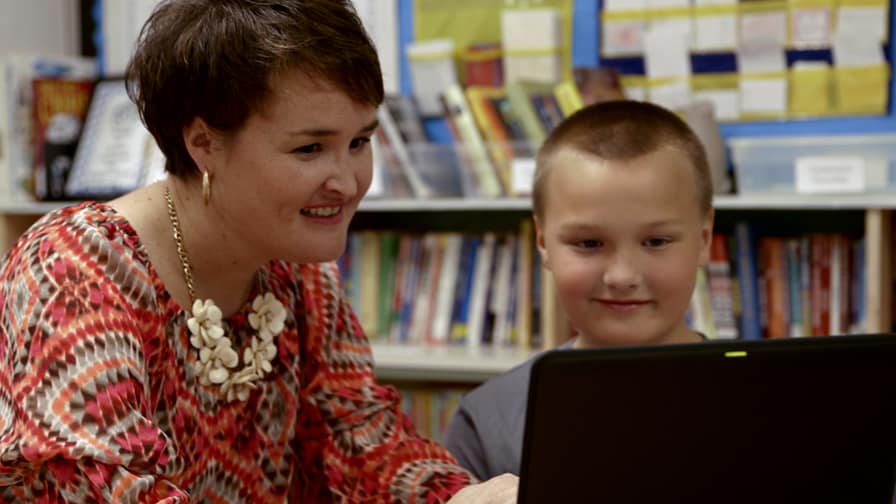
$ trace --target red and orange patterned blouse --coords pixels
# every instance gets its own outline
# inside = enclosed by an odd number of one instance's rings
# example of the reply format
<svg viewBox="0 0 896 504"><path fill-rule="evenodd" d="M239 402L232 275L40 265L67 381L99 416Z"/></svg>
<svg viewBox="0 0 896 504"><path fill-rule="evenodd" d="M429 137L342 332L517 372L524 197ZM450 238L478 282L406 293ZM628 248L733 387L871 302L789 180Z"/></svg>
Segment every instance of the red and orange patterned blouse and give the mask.
<svg viewBox="0 0 896 504"><path fill-rule="evenodd" d="M210 502L214 503L353 502L443 502L472 479L440 446L417 437L399 409L396 390L375 384L369 344L341 293L337 271L333 264L305 265L271 262L263 271L259 289L273 293L287 308L286 328L278 337L274 369L246 401L225 402L217 386L200 386L194 368L198 353L190 346L185 311L169 296L131 225L108 205L88 203L47 214L20 239L6 258L0 276L0 502ZM247 320L249 304L224 321L239 354L254 332Z"/></svg>

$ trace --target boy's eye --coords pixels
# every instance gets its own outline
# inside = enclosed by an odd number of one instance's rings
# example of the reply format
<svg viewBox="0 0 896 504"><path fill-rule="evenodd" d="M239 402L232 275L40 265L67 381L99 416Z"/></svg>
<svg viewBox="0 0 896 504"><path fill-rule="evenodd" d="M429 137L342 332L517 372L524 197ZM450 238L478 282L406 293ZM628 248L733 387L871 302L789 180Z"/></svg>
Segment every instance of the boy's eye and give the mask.
<svg viewBox="0 0 896 504"><path fill-rule="evenodd" d="M315 143L296 148L291 152L307 156L313 155L319 153L322 149L321 143Z"/></svg>
<svg viewBox="0 0 896 504"><path fill-rule="evenodd" d="M370 137L359 137L352 140L350 144L350 150L355 151L361 150L364 147L371 141Z"/></svg>
<svg viewBox="0 0 896 504"><path fill-rule="evenodd" d="M602 245L602 241L590 239L588 240L583 240L576 242L576 246L583 249L592 249L600 247Z"/></svg>
<svg viewBox="0 0 896 504"><path fill-rule="evenodd" d="M653 248L660 248L670 243L672 241L667 238L649 238L643 242L646 247Z"/></svg>

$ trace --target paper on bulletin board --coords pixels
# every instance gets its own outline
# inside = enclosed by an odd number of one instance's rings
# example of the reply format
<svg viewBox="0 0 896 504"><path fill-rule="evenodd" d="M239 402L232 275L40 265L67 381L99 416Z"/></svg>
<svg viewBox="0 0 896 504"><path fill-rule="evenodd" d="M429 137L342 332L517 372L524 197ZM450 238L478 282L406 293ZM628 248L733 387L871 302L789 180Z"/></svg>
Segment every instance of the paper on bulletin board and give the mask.
<svg viewBox="0 0 896 504"><path fill-rule="evenodd" d="M784 10L772 10L768 11L744 12L740 14L740 42L755 40L766 40L774 42L782 46L786 45L787 41L787 12Z"/></svg>
<svg viewBox="0 0 896 504"><path fill-rule="evenodd" d="M740 93L738 89L707 89L692 92L694 101L703 100L709 101L713 104L717 120L723 121L733 121L740 118Z"/></svg>
<svg viewBox="0 0 896 504"><path fill-rule="evenodd" d="M498 41L501 33L501 11L506 8L521 8L531 3L512 0L414 0L414 40L422 40L447 37L454 40L456 51L462 51L471 44ZM539 0L537 8L556 8L560 13L562 29L562 46L560 52L563 79L572 79L571 49L572 41L572 0Z"/></svg>
<svg viewBox="0 0 896 504"><path fill-rule="evenodd" d="M652 84L648 89L648 100L652 103L662 106L673 111L679 111L692 102L690 87L688 81L682 79L680 80L672 80L668 82Z"/></svg>
<svg viewBox="0 0 896 504"><path fill-rule="evenodd" d="M740 101L742 116L764 116L777 117L786 115L788 103L788 90L786 77L776 78L742 78L740 84Z"/></svg>
<svg viewBox="0 0 896 504"><path fill-rule="evenodd" d="M694 46L696 51L713 51L734 49L737 45L737 4L735 0L697 0L695 4L694 17Z"/></svg>
<svg viewBox="0 0 896 504"><path fill-rule="evenodd" d="M880 42L876 38L862 36L856 33L838 31L833 38L832 51L833 61L836 66L841 68L875 66L884 62L884 57Z"/></svg>
<svg viewBox="0 0 896 504"><path fill-rule="evenodd" d="M645 35L645 68L648 79L675 77L688 77L691 73L689 50L687 35L678 30L666 28L667 29L649 29Z"/></svg>
<svg viewBox="0 0 896 504"><path fill-rule="evenodd" d="M798 48L821 47L830 45L832 29L832 5L827 5L807 7L792 7L791 12L791 46Z"/></svg>
<svg viewBox="0 0 896 504"><path fill-rule="evenodd" d="M785 49L783 45L771 39L749 39L741 41L737 54L738 58L738 68L741 74L779 72L783 72L786 67Z"/></svg>
<svg viewBox="0 0 896 504"><path fill-rule="evenodd" d="M397 0L352 0L357 13L374 42L379 58L386 93L392 94L400 93L400 75L399 56Z"/></svg>
<svg viewBox="0 0 896 504"><path fill-rule="evenodd" d="M601 31L602 37L601 54L608 57L628 55L639 55L643 53L643 38L647 23L643 15L639 17L612 18L610 13L605 13Z"/></svg>
<svg viewBox="0 0 896 504"><path fill-rule="evenodd" d="M883 2L879 5L857 6L841 6L837 8L836 23L837 31L841 33L854 34L882 42L888 40L887 33L887 25L889 18L887 14L887 4Z"/></svg>

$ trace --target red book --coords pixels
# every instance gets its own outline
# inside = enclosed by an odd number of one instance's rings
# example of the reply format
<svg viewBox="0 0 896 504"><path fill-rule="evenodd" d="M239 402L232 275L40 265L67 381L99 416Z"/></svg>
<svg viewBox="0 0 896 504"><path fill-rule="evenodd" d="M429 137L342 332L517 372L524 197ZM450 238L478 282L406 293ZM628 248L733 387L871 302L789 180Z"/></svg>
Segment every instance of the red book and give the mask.
<svg viewBox="0 0 896 504"><path fill-rule="evenodd" d="M59 200L65 198L64 189L67 176L72 164L94 84L92 80L71 80L44 78L39 78L32 81L33 95L32 110L33 114L33 146L34 194L37 199Z"/></svg>

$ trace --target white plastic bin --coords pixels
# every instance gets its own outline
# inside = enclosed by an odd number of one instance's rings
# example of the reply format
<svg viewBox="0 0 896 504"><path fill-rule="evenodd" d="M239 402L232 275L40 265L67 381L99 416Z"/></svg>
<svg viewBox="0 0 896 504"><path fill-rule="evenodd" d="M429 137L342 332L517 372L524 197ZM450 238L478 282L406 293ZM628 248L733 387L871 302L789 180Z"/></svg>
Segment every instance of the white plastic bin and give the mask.
<svg viewBox="0 0 896 504"><path fill-rule="evenodd" d="M872 134L851 135L736 138L728 140L739 194L793 194L797 193L796 164L800 158L820 158L861 159L864 167L864 193L870 194L891 192L896 194L896 134ZM831 193L839 192L833 189Z"/></svg>

